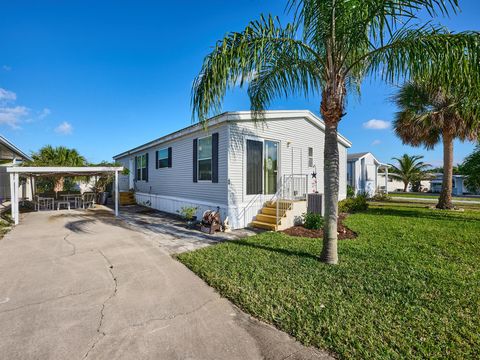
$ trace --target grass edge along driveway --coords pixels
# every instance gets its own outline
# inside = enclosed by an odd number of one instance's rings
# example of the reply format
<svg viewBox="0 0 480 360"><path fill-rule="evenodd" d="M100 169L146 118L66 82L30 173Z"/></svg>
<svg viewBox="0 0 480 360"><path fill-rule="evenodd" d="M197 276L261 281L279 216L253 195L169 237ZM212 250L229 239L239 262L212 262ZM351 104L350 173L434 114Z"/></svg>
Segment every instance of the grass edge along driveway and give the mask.
<svg viewBox="0 0 480 360"><path fill-rule="evenodd" d="M348 226L359 233L358 239L341 241L339 245L340 263L337 267L322 264L315 259L321 248L321 239L294 238L278 233L265 233L239 241L225 243L188 253L178 255L178 259L218 291L248 313L290 334L306 345L311 345L334 352L342 358L474 358L480 346L480 275L479 271L480 249L480 211L447 212L397 204L373 205L367 212L351 215L346 221Z"/></svg>

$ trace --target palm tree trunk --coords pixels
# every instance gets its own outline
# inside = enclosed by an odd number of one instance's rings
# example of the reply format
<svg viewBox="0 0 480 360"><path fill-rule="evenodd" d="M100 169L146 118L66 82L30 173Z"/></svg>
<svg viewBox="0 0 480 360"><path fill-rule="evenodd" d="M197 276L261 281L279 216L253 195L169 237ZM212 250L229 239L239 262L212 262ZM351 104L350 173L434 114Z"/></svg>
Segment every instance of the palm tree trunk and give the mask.
<svg viewBox="0 0 480 360"><path fill-rule="evenodd" d="M407 192L409 182L404 182L404 187L403 192Z"/></svg>
<svg viewBox="0 0 480 360"><path fill-rule="evenodd" d="M442 187L438 203L436 206L439 209L453 209L454 207L452 200L452 193L453 171L453 137L445 132L444 131L443 137L443 158L443 176Z"/></svg>
<svg viewBox="0 0 480 360"><path fill-rule="evenodd" d="M324 160L324 194L325 212L324 216L325 220L322 252L320 256L320 261L330 264L338 264L337 242L338 236L338 229L337 225L338 217L339 172L338 125L343 115L345 92L345 82L341 76L330 73L330 80L326 85L322 93L321 112L325 125Z"/></svg>
<svg viewBox="0 0 480 360"><path fill-rule="evenodd" d="M325 134L324 157L324 172L325 220L323 246L320 258L321 261L329 264L338 264L338 259L337 243L338 233L337 223L338 219L338 203L339 181L339 156L337 130L337 123L326 125Z"/></svg>
<svg viewBox="0 0 480 360"><path fill-rule="evenodd" d="M57 177L59 178L55 178L54 183L54 189L55 193L58 193L59 191L63 191L64 183L64 177Z"/></svg>

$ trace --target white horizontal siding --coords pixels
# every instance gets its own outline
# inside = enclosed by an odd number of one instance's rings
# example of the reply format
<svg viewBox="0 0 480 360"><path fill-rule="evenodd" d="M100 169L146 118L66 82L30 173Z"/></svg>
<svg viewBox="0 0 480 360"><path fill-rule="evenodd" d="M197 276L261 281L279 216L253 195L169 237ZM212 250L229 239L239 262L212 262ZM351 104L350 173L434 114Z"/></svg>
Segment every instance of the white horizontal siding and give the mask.
<svg viewBox="0 0 480 360"><path fill-rule="evenodd" d="M317 190L322 194L324 187L323 169L324 159L324 143L325 135L323 131L304 118L286 118L257 123L246 121L231 122L229 127L230 135L229 168L228 174L229 184L229 214L232 224L247 225L252 219L248 219L252 213L255 214L261 206L262 201L272 196L268 195L259 200L253 196L246 195L245 152L245 138L258 138L280 142L280 165L279 172L280 176L294 174L308 174L308 189L312 192L312 179L311 174L314 169L308 166L308 148L312 146L314 154L313 162L316 167L317 175ZM346 170L347 148L339 143L339 153L340 169L339 176L339 196L341 200L346 197Z"/></svg>
<svg viewBox="0 0 480 360"><path fill-rule="evenodd" d="M155 146L119 159L124 166L128 167L129 163L128 159L133 159L137 155L144 154L148 152L149 156L148 173L148 181L137 181L135 184L135 191L142 193L152 194L162 196L172 196L187 199L194 201L207 201L213 204L227 204L227 163L228 133L226 123L216 127L211 127L205 130L201 130L184 137ZM219 161L218 168L219 172L218 183L213 183L210 181L200 181L196 183L193 182L193 139L210 135L215 132L219 132ZM168 147L172 147L172 168L155 169L155 151ZM126 178L128 183L128 175Z"/></svg>
<svg viewBox="0 0 480 360"><path fill-rule="evenodd" d="M220 211L220 216L223 221L227 215L227 206L224 204L220 204L209 202L198 201L185 198L178 198L170 196L164 196L137 192L135 194L136 202L139 204L172 214L180 214L183 207L197 207L196 215L200 220L205 210L217 210L217 206Z"/></svg>

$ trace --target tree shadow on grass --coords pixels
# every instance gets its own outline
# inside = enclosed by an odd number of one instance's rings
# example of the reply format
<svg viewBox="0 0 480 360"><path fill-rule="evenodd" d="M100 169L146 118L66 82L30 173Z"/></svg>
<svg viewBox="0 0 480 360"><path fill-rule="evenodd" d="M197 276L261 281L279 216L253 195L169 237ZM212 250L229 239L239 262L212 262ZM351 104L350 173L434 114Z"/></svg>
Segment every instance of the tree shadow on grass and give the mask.
<svg viewBox="0 0 480 360"><path fill-rule="evenodd" d="M367 214L371 214L383 216L406 217L427 219L438 220L459 221L466 222L480 222L480 216L476 216L472 214L462 212L445 210L436 210L424 211L425 209L419 210L413 209L409 207L405 206L400 209L396 208L378 207L369 209Z"/></svg>
<svg viewBox="0 0 480 360"><path fill-rule="evenodd" d="M237 246L244 246L267 251L275 252L283 255L300 257L312 259L319 260L319 257L308 252L282 248L265 245L246 240L241 240L237 241L231 242L232 245Z"/></svg>

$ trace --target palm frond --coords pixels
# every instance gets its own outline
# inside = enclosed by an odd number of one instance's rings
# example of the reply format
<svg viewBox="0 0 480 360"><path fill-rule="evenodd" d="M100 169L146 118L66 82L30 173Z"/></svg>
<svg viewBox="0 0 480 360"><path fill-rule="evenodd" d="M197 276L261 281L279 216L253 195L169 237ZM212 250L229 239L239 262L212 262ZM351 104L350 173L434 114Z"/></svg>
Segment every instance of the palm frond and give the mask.
<svg viewBox="0 0 480 360"><path fill-rule="evenodd" d="M242 87L257 74L262 74L265 66L271 66L271 59L278 59L290 54L291 59L311 59L317 56L314 50L301 41L296 39L297 26L290 24L282 27L277 18L270 16L266 17L262 16L260 20L252 22L241 32L234 32L229 34L217 43L214 49L205 59L200 73L195 80L192 91L192 100L193 116L203 122L211 112L220 112L221 102L227 90L236 86ZM320 63L322 60L317 58Z"/></svg>

